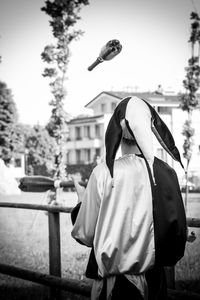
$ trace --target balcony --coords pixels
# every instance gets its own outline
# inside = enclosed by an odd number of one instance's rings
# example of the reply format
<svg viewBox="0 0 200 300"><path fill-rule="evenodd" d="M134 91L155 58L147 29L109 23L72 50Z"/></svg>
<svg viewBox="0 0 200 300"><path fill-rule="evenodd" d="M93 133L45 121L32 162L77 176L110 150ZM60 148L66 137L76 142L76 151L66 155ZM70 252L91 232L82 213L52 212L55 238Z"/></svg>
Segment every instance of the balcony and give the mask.
<svg viewBox="0 0 200 300"><path fill-rule="evenodd" d="M68 141L67 140L66 147L69 151L71 149L75 149L92 148L100 148L102 146L103 142L103 140L98 138L89 139L87 138L82 138L84 139L76 140L72 140Z"/></svg>

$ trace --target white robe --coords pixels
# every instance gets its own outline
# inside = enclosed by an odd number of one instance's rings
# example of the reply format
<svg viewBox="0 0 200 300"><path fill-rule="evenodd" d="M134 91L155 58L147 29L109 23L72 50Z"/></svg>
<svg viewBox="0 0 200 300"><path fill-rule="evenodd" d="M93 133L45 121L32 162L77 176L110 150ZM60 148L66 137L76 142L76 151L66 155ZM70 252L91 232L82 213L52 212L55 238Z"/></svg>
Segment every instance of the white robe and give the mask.
<svg viewBox="0 0 200 300"><path fill-rule="evenodd" d="M114 164L114 187L112 187L112 179L106 164L102 163L93 170L83 197L82 204L72 231L72 236L82 242L89 247L93 246L98 267L98 272L101 277L106 277L115 276L119 274L124 274L128 275L131 282L137 281L136 277L144 274L150 267L154 265L155 257L154 229L153 225L152 202L152 195L148 172L146 166L144 159L133 154L126 155L116 160Z"/></svg>

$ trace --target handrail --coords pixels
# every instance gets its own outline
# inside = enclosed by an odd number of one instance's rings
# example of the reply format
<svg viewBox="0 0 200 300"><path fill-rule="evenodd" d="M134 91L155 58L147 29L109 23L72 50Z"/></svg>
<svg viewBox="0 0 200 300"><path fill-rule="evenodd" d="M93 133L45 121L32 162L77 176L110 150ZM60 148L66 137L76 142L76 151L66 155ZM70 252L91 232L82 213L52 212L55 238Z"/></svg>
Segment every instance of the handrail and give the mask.
<svg viewBox="0 0 200 300"><path fill-rule="evenodd" d="M57 213L55 212L66 213L71 213L73 207L67 207L59 205L46 205L32 204L26 203L8 202L0 202L0 207L13 208L26 209L39 210L52 212ZM187 219L187 223L188 227L200 228L200 218L194 218L188 217Z"/></svg>
<svg viewBox="0 0 200 300"><path fill-rule="evenodd" d="M48 211L49 235L49 269L50 275L40 273L0 263L0 272L12 276L28 280L49 286L51 299L60 300L60 292L56 289L62 289L82 295L89 296L91 289L91 284L88 285L77 280L67 279L61 278L61 262L60 239L60 213L70 213L74 207L69 207L52 204L45 205L28 203L6 202L0 202L0 207L9 208L26 209ZM21 190L27 192L44 192L50 190L54 191L56 197L56 191L58 187L67 188L73 188L74 186L73 181L55 181L50 178L42 176L34 176L30 177L25 177L20 180L20 186ZM180 299L187 297L188 293L184 293L179 291L175 291L168 289L169 293L169 299ZM186 218L188 227L200 228L200 218L191 218ZM172 283L168 287L173 287L174 277L174 268L168 271L168 276ZM200 299L199 295L192 293L188 294L191 295L191 299ZM88 184L81 182L81 185L85 186Z"/></svg>
<svg viewBox="0 0 200 300"><path fill-rule="evenodd" d="M0 207L5 208L30 209L37 210L48 211L49 221L49 248L50 256L49 254L50 275L40 273L13 266L6 265L0 263L0 271L1 273L19 278L28 280L45 285L51 286L51 298L60 300L60 294L54 289L57 288L62 289L67 291L86 296L89 296L91 289L91 285L86 283L82 283L77 280L68 279L64 279L60 277L61 272L60 253L60 234L59 213L70 213L73 207L66 207L58 205L43 205L24 203L4 202L0 202ZM169 299L183 299L180 297L187 297L187 295L191 295L191 299L198 299L199 295L194 293L175 291L171 289L168 289ZM200 227L200 218L187 218L187 223L189 227ZM58 240L57 247L55 247L55 240Z"/></svg>
<svg viewBox="0 0 200 300"><path fill-rule="evenodd" d="M51 286L57 288L77 294L88 297L89 299L91 292L91 282L82 282L79 280L73 279L59 278L56 276L49 275L37 272L19 268L15 266L11 266L0 263L0 272L3 274L30 281L47 286ZM178 299L176 300L186 299L195 300L199 300L200 298L199 294L187 291L180 291L168 289L168 300L173 300Z"/></svg>
<svg viewBox="0 0 200 300"><path fill-rule="evenodd" d="M26 269L8 265L0 263L0 273L7 275L13 276L18 278L31 281L48 286L50 286L71 292L86 296L90 295L91 288L91 284L84 283L79 280L72 279L60 278L56 276L45 274L39 272L31 271Z"/></svg>
<svg viewBox="0 0 200 300"><path fill-rule="evenodd" d="M52 212L56 213L60 212L65 213L69 213L72 211L73 207L68 207L57 205L45 205L37 204L25 203L7 202L0 202L0 207L11 208L28 209L35 210L39 210Z"/></svg>

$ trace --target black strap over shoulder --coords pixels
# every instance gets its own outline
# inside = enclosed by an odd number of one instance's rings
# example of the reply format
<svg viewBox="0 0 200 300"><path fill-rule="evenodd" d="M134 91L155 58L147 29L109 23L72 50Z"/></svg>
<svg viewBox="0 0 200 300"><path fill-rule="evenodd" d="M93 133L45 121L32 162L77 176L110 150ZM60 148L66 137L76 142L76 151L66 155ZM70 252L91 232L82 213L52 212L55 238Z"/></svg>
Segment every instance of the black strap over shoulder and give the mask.
<svg viewBox="0 0 200 300"><path fill-rule="evenodd" d="M186 219L185 210L177 176L175 171L164 162L159 159L155 157L153 166L156 185L154 185L152 175L149 166L145 159L151 185L152 195L154 229L155 243L156 259L156 263L165 266L173 266L182 258L184 254L187 237L187 226Z"/></svg>

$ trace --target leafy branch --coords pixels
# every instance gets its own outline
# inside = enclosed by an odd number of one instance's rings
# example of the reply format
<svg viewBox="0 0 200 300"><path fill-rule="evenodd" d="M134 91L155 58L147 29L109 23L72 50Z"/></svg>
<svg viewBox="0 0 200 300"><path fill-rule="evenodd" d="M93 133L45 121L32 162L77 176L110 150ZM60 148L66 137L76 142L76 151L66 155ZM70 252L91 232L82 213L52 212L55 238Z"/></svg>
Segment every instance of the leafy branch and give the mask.
<svg viewBox="0 0 200 300"><path fill-rule="evenodd" d="M191 31L189 41L191 44L191 57L188 61L188 65L185 69L186 73L186 77L183 81L183 85L185 89L185 93L180 95L181 106L182 110L187 112L187 119L184 124L182 133L184 136L183 151L184 149L183 155L187 162L186 169L186 188L185 205L187 208L188 186L188 175L189 165L191 160L194 142L193 139L195 132L194 128L192 126L192 114L193 110L197 107L199 100L197 94L197 92L200 86L200 68L199 64L200 50L200 20L199 16L196 12L192 12L190 16L191 22Z"/></svg>
<svg viewBox="0 0 200 300"><path fill-rule="evenodd" d="M83 5L89 4L88 0L56 0L52 1L45 1L45 6L40 9L50 16L50 26L51 26L53 35L57 42L56 45L47 45L41 55L43 61L50 66L46 67L42 75L50 79L50 83L49 83L53 97L49 104L52 108L50 120L47 126L47 129L50 135L56 139L57 149L55 156L55 177L59 178L65 176L65 159L63 151L63 142L68 132L67 125L68 117L67 119L67 114L64 110L64 100L67 94L65 85L67 69L71 53L70 54L69 44L74 40L76 40L84 33L80 30L75 30L74 27L76 23L80 18L80 11Z"/></svg>

